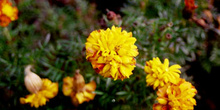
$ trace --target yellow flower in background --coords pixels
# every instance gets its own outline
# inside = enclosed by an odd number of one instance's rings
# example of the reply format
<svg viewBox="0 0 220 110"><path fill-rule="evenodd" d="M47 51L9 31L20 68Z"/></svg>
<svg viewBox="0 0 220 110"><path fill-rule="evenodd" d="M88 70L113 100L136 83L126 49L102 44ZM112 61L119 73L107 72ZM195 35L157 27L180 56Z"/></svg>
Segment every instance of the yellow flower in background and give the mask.
<svg viewBox="0 0 220 110"><path fill-rule="evenodd" d="M20 98L20 102L21 104L25 104L29 103L31 106L32 107L38 108L40 106L46 105L46 102L50 99L56 96L58 92L58 83L54 83L52 82L48 79L42 79L34 73L30 71L31 67L30 65L26 67L25 72L26 76L25 77L25 85L29 92L30 90L31 94L27 95L25 98L23 97Z"/></svg>
<svg viewBox="0 0 220 110"><path fill-rule="evenodd" d="M3 27L9 26L8 25L10 22L18 19L18 9L16 7L12 7L12 3L8 0L1 0L0 3L0 25Z"/></svg>
<svg viewBox="0 0 220 110"><path fill-rule="evenodd" d="M177 84L173 84L169 83L164 86L163 87L158 89L157 94L158 95L157 100L159 102L153 105L153 110L192 110L194 109L194 105L196 105L196 101L193 97L196 95L197 91L193 85L189 82L188 82L183 79L179 78L179 80Z"/></svg>
<svg viewBox="0 0 220 110"><path fill-rule="evenodd" d="M146 65L144 69L147 74L146 79L147 85L149 86L153 86L154 90L155 89L158 87L162 87L167 83L171 83L175 84L177 83L180 76L181 71L179 70L181 67L180 65L176 64L169 67L169 60L167 59L164 60L164 63L161 63L160 59L157 57L155 58L153 58L153 60L148 61L147 60Z"/></svg>
<svg viewBox="0 0 220 110"><path fill-rule="evenodd" d="M91 83L85 84L85 81L83 77L79 72L80 71L76 72L74 77L65 77L63 80L63 94L66 96L70 96L72 100L72 102L75 106L79 106L77 105L81 104L86 101L87 102L94 99L94 98L96 94L94 92L96 88L96 83L93 81L89 82Z"/></svg>
<svg viewBox="0 0 220 110"><path fill-rule="evenodd" d="M122 80L129 77L131 75L136 63L135 59L133 58L138 55L138 51L137 46L134 45L135 41L136 43L136 38L132 37L132 33L131 32L121 31L123 30L119 27L112 26L112 28L111 29L103 30L96 30L90 33L89 37L87 38L86 47L86 57L91 63L94 69L100 74L105 77L110 77L114 79L115 80L120 79Z"/></svg>

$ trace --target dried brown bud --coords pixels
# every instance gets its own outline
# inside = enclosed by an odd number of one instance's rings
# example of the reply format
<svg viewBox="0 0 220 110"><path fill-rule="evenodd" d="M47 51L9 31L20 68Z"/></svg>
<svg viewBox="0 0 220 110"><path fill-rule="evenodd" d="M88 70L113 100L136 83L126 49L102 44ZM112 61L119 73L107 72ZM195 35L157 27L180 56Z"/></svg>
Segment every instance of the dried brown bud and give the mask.
<svg viewBox="0 0 220 110"><path fill-rule="evenodd" d="M74 78L74 84L76 88L76 90L81 91L85 85L85 81L83 77L80 73L80 70L76 70L76 72Z"/></svg>

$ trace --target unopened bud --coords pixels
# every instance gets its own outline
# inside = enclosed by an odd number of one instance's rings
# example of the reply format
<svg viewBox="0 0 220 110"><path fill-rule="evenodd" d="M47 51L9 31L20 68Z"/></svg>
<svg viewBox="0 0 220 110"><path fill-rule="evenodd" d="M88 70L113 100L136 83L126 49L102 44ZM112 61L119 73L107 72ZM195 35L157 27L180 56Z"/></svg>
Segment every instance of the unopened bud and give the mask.
<svg viewBox="0 0 220 110"><path fill-rule="evenodd" d="M42 81L40 77L36 74L31 71L31 67L33 66L29 65L25 68L25 77L24 82L26 87L28 91L32 93L36 93L41 89L42 85Z"/></svg>
<svg viewBox="0 0 220 110"><path fill-rule="evenodd" d="M112 20L116 18L118 16L114 13L116 12L110 11L107 13L107 19L111 21Z"/></svg>

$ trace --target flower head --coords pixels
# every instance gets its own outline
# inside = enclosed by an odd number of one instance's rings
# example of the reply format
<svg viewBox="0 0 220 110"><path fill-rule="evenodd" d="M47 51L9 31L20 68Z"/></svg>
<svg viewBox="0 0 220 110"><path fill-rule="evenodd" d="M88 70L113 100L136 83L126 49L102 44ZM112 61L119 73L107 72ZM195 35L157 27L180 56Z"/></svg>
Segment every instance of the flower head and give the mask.
<svg viewBox="0 0 220 110"><path fill-rule="evenodd" d="M94 92L96 88L96 83L93 81L89 82L91 83L85 84L85 82L83 76L78 72L76 72L74 77L65 77L63 80L63 94L66 96L70 96L72 100L72 102L75 106L79 106L77 105L81 104L86 101L89 102L87 101L93 100L96 94L92 92Z"/></svg>
<svg viewBox="0 0 220 110"><path fill-rule="evenodd" d="M32 107L38 108L40 106L46 105L46 102L50 99L56 96L58 92L58 83L54 83L49 80L50 79L39 79L39 76L32 72L30 72L31 66L27 66L25 70L26 75L25 80L25 85L27 89L32 93L28 95L25 98L23 97L20 98L20 102L21 104L25 104L29 103L31 106Z"/></svg>
<svg viewBox="0 0 220 110"><path fill-rule="evenodd" d="M158 87L162 87L167 83L172 83L176 84L178 81L178 79L180 76L181 71L179 70L181 67L180 65L176 64L169 67L169 60L167 59L164 60L164 63L161 63L160 59L157 57L155 58L153 58L153 60L148 61L147 60L146 65L144 69L147 74L146 79L147 85L149 86L153 86L154 90L155 89Z"/></svg>
<svg viewBox="0 0 220 110"><path fill-rule="evenodd" d="M18 9L16 7L12 7L12 3L8 0L1 0L0 3L0 25L3 27L9 26L8 25L10 22L15 20L18 19Z"/></svg>
<svg viewBox="0 0 220 110"><path fill-rule="evenodd" d="M91 63L94 69L96 69L98 73L105 77L109 77L114 78L114 80L120 79L122 80L129 77L131 75L136 63L135 59L134 59L138 54L137 46L133 45L136 41L137 40L133 37L131 32L121 31L123 30L119 27L112 26L112 28L111 29L103 30L96 30L91 33L87 39L86 46L86 53L87 57L86 57Z"/></svg>
<svg viewBox="0 0 220 110"><path fill-rule="evenodd" d="M163 87L158 89L157 94L158 95L157 100L159 102L153 105L153 110L193 110L194 106L195 104L196 106L196 101L193 97L196 95L197 91L193 85L192 87L192 84L188 82L183 79L179 78L179 80L177 84L173 84L169 83L164 86Z"/></svg>
<svg viewBox="0 0 220 110"><path fill-rule="evenodd" d="M196 4L195 6L195 1L193 0L184 0L185 6L187 8L191 10L193 10L197 8Z"/></svg>

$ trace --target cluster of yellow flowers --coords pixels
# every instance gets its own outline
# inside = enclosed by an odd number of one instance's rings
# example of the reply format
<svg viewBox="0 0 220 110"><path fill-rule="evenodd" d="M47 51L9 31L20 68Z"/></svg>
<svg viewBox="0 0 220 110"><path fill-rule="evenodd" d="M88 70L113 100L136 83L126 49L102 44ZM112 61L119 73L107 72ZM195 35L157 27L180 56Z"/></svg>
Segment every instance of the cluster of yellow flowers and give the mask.
<svg viewBox="0 0 220 110"><path fill-rule="evenodd" d="M153 105L153 110L192 110L194 109L194 105L196 105L196 101L193 97L196 95L197 91L193 85L192 87L192 84L188 82L183 79L179 78L177 84L167 84L164 86L158 89L157 94L158 95L157 100L159 102Z"/></svg>
<svg viewBox="0 0 220 110"><path fill-rule="evenodd" d="M169 63L168 59L165 59L163 64L160 60L158 57L146 62L145 71L147 74L146 79L147 85L152 86L153 86L154 89L158 88L157 94L158 96L157 101L159 102L153 105L153 110L192 110L196 104L196 100L193 97L196 95L197 91L194 86L190 83L181 78L179 74L182 72L179 70L181 67L180 65L176 64L169 67Z"/></svg>
<svg viewBox="0 0 220 110"><path fill-rule="evenodd" d="M18 19L18 9L16 7L12 7L12 3L8 0L0 0L0 26L4 27L8 26L10 22Z"/></svg>
<svg viewBox="0 0 220 110"><path fill-rule="evenodd" d="M134 58L138 55L137 47L134 44L136 40L133 36L131 32L127 33L126 31L121 31L121 28L119 28L112 26L112 29L93 31L87 39L86 46L86 50L87 58L91 63L94 69L101 75L105 77L109 77L115 80L120 79L122 80L129 77L131 75L136 63ZM193 109L196 102L193 97L196 95L197 91L194 86L190 83L180 78L180 70L181 66L177 64L169 66L169 60L166 58L163 64L158 57L157 57L152 60L146 62L146 65L144 69L147 74L146 81L148 86L153 86L153 90L158 89L157 93L158 97L157 99L158 103L154 104L153 107L154 110L184 110Z"/></svg>
<svg viewBox="0 0 220 110"><path fill-rule="evenodd" d="M119 79L123 80L133 74L132 72L135 66L136 62L135 58L138 54L137 46L133 45L136 41L131 32L122 31L122 29L113 25L111 29L103 30L97 30L92 32L87 39L86 46L86 58L91 62L92 66L96 71L98 73L104 77L109 77L115 80ZM153 105L153 110L189 110L193 109L196 104L196 101L193 97L196 95L197 91L194 86L190 83L180 78L180 70L181 66L177 64L169 66L169 60L165 59L163 64L158 57L157 57L150 61L146 61L146 65L143 70L147 73L146 80L148 86L153 86L153 90L157 90L157 103ZM25 68L25 85L28 90L32 93L24 98L20 98L20 102L24 104L28 103L37 108L40 106L45 105L48 100L56 96L58 92L58 83L54 83L47 79L42 79L37 75L31 71L31 67L30 65ZM93 100L96 94L94 92L96 88L96 83L92 81L86 85L83 76L79 72L79 70L77 70L74 77L65 77L63 80L63 88L62 88L64 96L70 96L73 104L76 106L83 103L83 102Z"/></svg>
<svg viewBox="0 0 220 110"><path fill-rule="evenodd" d="M46 105L46 102L50 100L49 99L53 98L57 95L58 91L58 85L57 81L56 83L51 82L49 79L42 79L36 74L31 71L32 66L30 65L28 65L25 69L25 85L28 90L31 94L27 95L25 98L23 97L20 98L20 103L23 104L30 104L32 108L33 106L36 108L37 108L40 106ZM69 96L72 98L72 102L76 107L78 104L82 104L83 102L93 100L96 94L94 92L96 88L96 83L93 81L92 80L89 84L85 84L85 82L83 76L77 70L74 77L67 77L63 79L63 93L65 96Z"/></svg>
<svg viewBox="0 0 220 110"><path fill-rule="evenodd" d="M132 37L132 32L127 32L120 27L111 26L111 29L103 30L102 29L91 32L85 44L86 48L86 59L91 62L92 66L96 71L98 73L104 77L109 77L115 80L119 79L123 80L130 77L133 73L132 72L136 64L135 58L139 53L136 45L134 45L136 41L136 37ZM153 86L153 90L157 89L157 101L159 102L153 105L153 110L192 110L196 104L196 101L193 97L196 95L197 91L194 86L190 83L180 78L180 70L181 66L177 64L173 65L169 67L169 60L165 59L163 64L158 57L146 62L146 65L144 69L147 74L146 81L148 86ZM25 85L28 90L32 94L20 98L20 103L25 104L29 103L33 108L33 106L37 108L46 104L49 99L53 98L57 95L58 91L58 83L51 82L49 79L42 79L36 74L31 71L32 66L30 65L25 68ZM96 83L93 81L85 85L85 81L82 75L77 71L74 77L65 77L63 80L63 94L66 96L70 96L72 100L72 103L76 106L83 103L83 102L93 100L96 94L94 92L96 88ZM12 3L8 0L0 0L0 26L4 27L8 26L11 21L18 19L18 10L16 7L12 7ZM192 10L196 8L196 6L190 4L194 4L194 0L185 0L185 5Z"/></svg>

